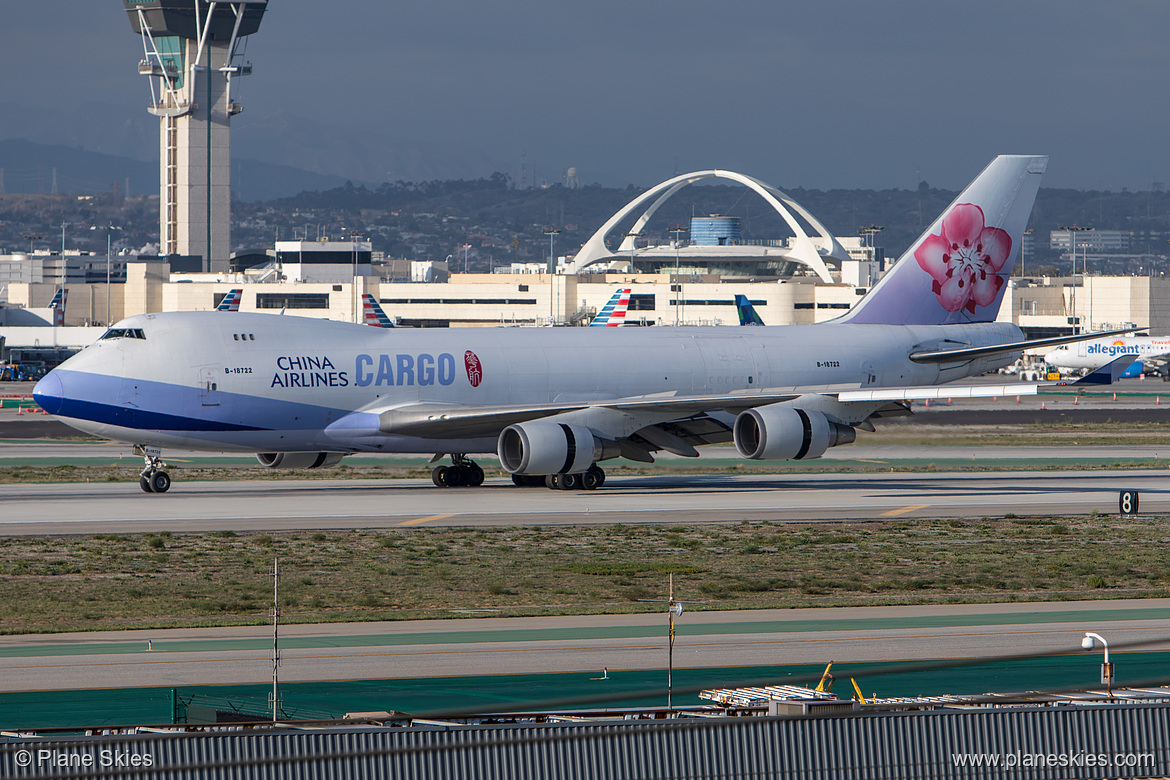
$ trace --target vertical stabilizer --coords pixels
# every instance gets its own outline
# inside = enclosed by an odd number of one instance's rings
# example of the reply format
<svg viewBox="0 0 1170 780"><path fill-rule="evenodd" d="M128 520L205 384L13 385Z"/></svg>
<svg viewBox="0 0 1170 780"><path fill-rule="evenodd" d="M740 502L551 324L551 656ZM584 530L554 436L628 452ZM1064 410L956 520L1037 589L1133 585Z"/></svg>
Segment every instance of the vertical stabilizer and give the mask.
<svg viewBox="0 0 1170 780"><path fill-rule="evenodd" d="M858 323L893 324L942 324L995 321L1007 283L1020 252L1021 242L1047 162L1047 156L1003 155L996 157L925 232L857 306L839 321Z"/></svg>
<svg viewBox="0 0 1170 780"><path fill-rule="evenodd" d="M242 299L242 288L237 288L229 291L216 308L216 311L237 312Z"/></svg>
<svg viewBox="0 0 1170 780"><path fill-rule="evenodd" d="M740 326L763 326L764 323L749 299L745 296L741 294L736 294L734 298Z"/></svg>
<svg viewBox="0 0 1170 780"><path fill-rule="evenodd" d="M64 326L65 322L65 314L68 292L68 288L59 288L55 294L48 307L53 311L53 322L54 326Z"/></svg>
<svg viewBox="0 0 1170 780"><path fill-rule="evenodd" d="M371 293L362 293L364 320L365 324L375 327L388 328L396 327L390 319L384 312L377 301Z"/></svg>
<svg viewBox="0 0 1170 780"><path fill-rule="evenodd" d="M617 290L611 298L590 324L591 327L609 327L620 326L625 323L630 300L631 288L622 288Z"/></svg>

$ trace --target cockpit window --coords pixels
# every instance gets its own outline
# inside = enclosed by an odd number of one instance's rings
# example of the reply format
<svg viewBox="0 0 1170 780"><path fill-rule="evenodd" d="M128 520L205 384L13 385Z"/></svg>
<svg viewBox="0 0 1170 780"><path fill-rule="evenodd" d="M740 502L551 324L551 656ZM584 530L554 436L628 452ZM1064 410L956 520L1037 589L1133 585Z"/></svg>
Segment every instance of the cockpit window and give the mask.
<svg viewBox="0 0 1170 780"><path fill-rule="evenodd" d="M129 338L145 340L144 332L142 329L130 328L111 328L104 333L100 340L123 338Z"/></svg>

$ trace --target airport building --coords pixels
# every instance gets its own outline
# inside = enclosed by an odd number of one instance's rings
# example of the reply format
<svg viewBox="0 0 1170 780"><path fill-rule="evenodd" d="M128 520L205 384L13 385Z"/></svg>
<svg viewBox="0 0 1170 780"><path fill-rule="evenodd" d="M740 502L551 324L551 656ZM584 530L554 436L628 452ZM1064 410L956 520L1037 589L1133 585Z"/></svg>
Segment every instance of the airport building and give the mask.
<svg viewBox="0 0 1170 780"><path fill-rule="evenodd" d="M243 290L239 310L363 322L362 295L371 294L398 325L417 327L554 326L587 325L620 286L632 289L627 323L645 326L739 325L735 295L745 295L767 325L812 324L846 314L878 280L887 266L881 248L874 245L875 225L854 237L836 237L792 198L757 179L729 171L701 171L672 178L638 196L597 230L575 254L555 260L552 274L546 264L515 265L489 274L451 273L447 263L384 260L365 239L278 242L271 248L239 253L210 272L199 257L178 255L101 257L79 254L40 253L0 256L0 324L10 346L29 341L81 347L93 339L87 330L68 336L40 332L56 318L47 308L59 288L69 288L65 326L79 327L110 324L130 315L159 311L212 310L233 289ZM1141 276L1112 277L1080 274L1072 278L1015 278L1006 289L999 320L1014 322L1032 338L1137 325L1156 335L1170 334L1170 279ZM643 239L646 224L663 202L689 184L713 178L735 180L762 196L792 229L792 236L747 243L737 218L724 215L694 217L687 227L674 228L669 244L655 245ZM38 326L13 332L12 327Z"/></svg>

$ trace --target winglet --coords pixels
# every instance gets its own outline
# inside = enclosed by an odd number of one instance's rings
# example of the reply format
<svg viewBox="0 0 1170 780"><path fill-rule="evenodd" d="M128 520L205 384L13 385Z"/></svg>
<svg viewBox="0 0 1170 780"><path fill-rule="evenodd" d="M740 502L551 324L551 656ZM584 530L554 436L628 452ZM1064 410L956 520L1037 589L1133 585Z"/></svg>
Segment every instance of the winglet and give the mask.
<svg viewBox="0 0 1170 780"><path fill-rule="evenodd" d="M1121 376L1138 358L1133 355L1122 355L1105 365L1095 370L1076 381L1072 385L1107 385L1115 383Z"/></svg>

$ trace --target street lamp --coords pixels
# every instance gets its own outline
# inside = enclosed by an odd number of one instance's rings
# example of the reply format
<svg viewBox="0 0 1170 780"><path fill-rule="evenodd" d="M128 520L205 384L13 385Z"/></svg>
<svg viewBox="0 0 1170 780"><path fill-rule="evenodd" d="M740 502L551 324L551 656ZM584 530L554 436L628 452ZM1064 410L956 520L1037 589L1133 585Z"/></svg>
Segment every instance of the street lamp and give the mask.
<svg viewBox="0 0 1170 780"><path fill-rule="evenodd" d="M624 234L625 238L629 239L630 245L630 273L634 273L634 260L636 249L636 241L642 234L638 232Z"/></svg>
<svg viewBox="0 0 1170 780"><path fill-rule="evenodd" d="M673 572L669 576L668 618L669 622L668 645L668 711L672 711L672 682L673 660L673 649L675 641L675 618L680 616L684 612L682 603L675 600L673 593Z"/></svg>
<svg viewBox="0 0 1170 780"><path fill-rule="evenodd" d="M862 240L862 247L870 250L866 256L868 260L874 261L876 253L874 250L873 237L878 233L884 230L884 226L880 226L872 223L870 225L859 227L858 233ZM878 269L879 273L884 273L884 261Z"/></svg>
<svg viewBox="0 0 1170 780"><path fill-rule="evenodd" d="M358 239L363 238L365 234L354 230L350 235L352 251L351 274L351 307L353 311L354 322L359 324L362 320L359 311L358 295L357 290L357 262L358 248L357 243Z"/></svg>
<svg viewBox="0 0 1170 780"><path fill-rule="evenodd" d="M464 243L462 246L464 254L463 272L464 274L468 273L468 252L471 245L468 243Z"/></svg>
<svg viewBox="0 0 1170 780"><path fill-rule="evenodd" d="M544 228L542 232L549 236L550 244L550 248L549 257L546 269L549 276L550 319L550 327L554 322L554 300L553 277L555 274L556 266L554 250L554 244L555 236L563 231L554 227Z"/></svg>
<svg viewBox="0 0 1170 780"><path fill-rule="evenodd" d="M1060 229L1068 232L1070 241L1072 261L1072 283L1071 304L1073 320L1079 324L1077 317L1076 304L1076 234L1080 232L1093 230L1093 228L1080 226L1074 223L1072 226L1062 226ZM1086 246L1085 261L1087 274L1087 244ZM1078 332L1077 324L1074 324L1074 333Z"/></svg>
<svg viewBox="0 0 1170 780"><path fill-rule="evenodd" d="M680 273L679 246L680 234L687 232L689 229L677 225L667 231L674 235L674 246L676 259L675 280L674 286L676 295L675 300L675 327L679 326L681 317L680 308L682 296L682 286Z"/></svg>
<svg viewBox="0 0 1170 780"><path fill-rule="evenodd" d="M107 329L111 324L111 311L110 298L111 276L111 231L116 230L121 230L121 226L113 226L108 224L103 228L107 231L106 293L106 313L105 322ZM97 230L100 226L90 226L89 230Z"/></svg>
<svg viewBox="0 0 1170 780"><path fill-rule="evenodd" d="M1081 643L1082 648L1086 650L1093 650L1096 646L1096 642L1100 642L1104 650L1104 656L1101 671L1101 683L1106 686L1108 691L1111 691L1111 687L1114 675L1113 670L1113 666L1109 660L1109 651L1107 641L1097 633L1087 632L1084 636Z"/></svg>

